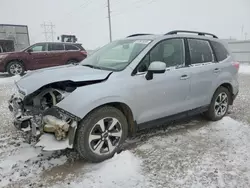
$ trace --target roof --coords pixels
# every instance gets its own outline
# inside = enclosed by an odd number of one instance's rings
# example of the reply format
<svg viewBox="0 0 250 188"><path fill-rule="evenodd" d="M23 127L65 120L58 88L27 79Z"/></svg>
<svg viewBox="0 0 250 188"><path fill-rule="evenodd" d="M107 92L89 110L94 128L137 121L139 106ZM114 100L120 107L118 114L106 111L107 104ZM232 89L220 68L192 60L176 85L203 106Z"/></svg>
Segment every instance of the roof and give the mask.
<svg viewBox="0 0 250 188"><path fill-rule="evenodd" d="M56 44L54 43L59 44L66 44L79 45L83 45L81 43L77 43L67 42L49 42L43 41L45 42L38 42L34 44L47 43L51 43Z"/></svg>
<svg viewBox="0 0 250 188"><path fill-rule="evenodd" d="M0 26L8 26L21 27L29 27L26 25L22 25L8 24L0 24Z"/></svg>
<svg viewBox="0 0 250 188"><path fill-rule="evenodd" d="M167 33L163 35L147 34L139 33L141 34L134 34L127 37L129 39L145 39L154 40L158 38L160 39L169 38L185 37L190 38L206 39L214 40L218 40L218 37L216 35L209 33L201 32L191 31L179 30L175 30L177 31L172 31ZM179 33L189 33L187 34L177 34ZM193 34L190 34L191 33ZM207 36L208 35L210 36Z"/></svg>

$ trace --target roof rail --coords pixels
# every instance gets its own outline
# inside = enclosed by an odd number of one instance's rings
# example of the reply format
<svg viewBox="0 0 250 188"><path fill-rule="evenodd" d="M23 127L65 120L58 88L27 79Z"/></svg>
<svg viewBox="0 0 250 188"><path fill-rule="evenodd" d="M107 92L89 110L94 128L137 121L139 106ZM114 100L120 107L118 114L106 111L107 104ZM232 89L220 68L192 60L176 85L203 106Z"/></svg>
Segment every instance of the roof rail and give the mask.
<svg viewBox="0 0 250 188"><path fill-rule="evenodd" d="M201 36L209 35L213 37L214 38L219 38L215 35L210 33L202 32L193 31L183 30L173 30L175 31L171 31L165 34L166 35L176 34L179 33L192 33L197 34Z"/></svg>
<svg viewBox="0 0 250 188"><path fill-rule="evenodd" d="M134 34L127 36L127 38L139 36L147 35L151 35L153 34L141 33L137 33L139 34Z"/></svg>

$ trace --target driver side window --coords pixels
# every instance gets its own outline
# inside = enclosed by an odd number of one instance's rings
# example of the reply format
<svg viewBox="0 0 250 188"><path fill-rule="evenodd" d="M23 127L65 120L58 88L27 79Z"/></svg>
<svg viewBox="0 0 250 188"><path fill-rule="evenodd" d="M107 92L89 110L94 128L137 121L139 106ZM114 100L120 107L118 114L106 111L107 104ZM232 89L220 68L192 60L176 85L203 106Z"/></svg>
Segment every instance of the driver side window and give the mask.
<svg viewBox="0 0 250 188"><path fill-rule="evenodd" d="M31 50L33 52L38 52L47 51L47 46L44 42L44 44L37 44L33 46L28 50Z"/></svg>
<svg viewBox="0 0 250 188"><path fill-rule="evenodd" d="M151 63L155 61L160 61L166 63L166 67L179 67L184 65L185 63L185 54L184 40L182 39L168 39L170 40L166 40L159 43L149 51L149 52L143 59L140 64L138 68L138 72L145 72L147 71L150 64Z"/></svg>

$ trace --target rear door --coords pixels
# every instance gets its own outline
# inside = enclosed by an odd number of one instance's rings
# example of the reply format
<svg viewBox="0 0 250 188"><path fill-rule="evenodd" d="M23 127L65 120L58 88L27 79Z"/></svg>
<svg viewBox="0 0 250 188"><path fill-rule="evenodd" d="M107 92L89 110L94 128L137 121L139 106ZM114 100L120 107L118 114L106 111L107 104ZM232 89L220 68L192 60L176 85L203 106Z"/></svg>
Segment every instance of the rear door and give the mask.
<svg viewBox="0 0 250 188"><path fill-rule="evenodd" d="M48 54L50 61L50 66L52 66L65 65L66 63L65 56L66 58L66 53L65 48L63 43L49 43L48 50L49 48L49 54Z"/></svg>
<svg viewBox="0 0 250 188"><path fill-rule="evenodd" d="M210 103L210 99L209 95L211 88L212 90L212 85L216 78L214 70L215 69L214 56L209 41L200 39L188 39L187 38L190 55L190 63L191 81L190 100L189 98L190 109L194 109L195 108L204 106L209 104Z"/></svg>

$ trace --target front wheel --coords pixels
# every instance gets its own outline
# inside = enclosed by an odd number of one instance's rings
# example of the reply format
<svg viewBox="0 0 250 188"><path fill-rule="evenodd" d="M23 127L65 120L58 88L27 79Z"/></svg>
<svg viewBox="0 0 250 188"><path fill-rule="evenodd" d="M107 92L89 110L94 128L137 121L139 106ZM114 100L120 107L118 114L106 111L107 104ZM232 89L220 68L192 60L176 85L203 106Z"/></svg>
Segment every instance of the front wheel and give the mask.
<svg viewBox="0 0 250 188"><path fill-rule="evenodd" d="M83 120L80 124L76 133L76 139L75 146L81 157L89 161L94 162L100 162L110 158L117 152L121 144L123 144L127 136L128 130L128 126L126 118L121 111L113 107L109 106L105 106L97 109L92 112L85 118Z"/></svg>
<svg viewBox="0 0 250 188"><path fill-rule="evenodd" d="M8 74L12 76L17 75L23 75L25 70L25 69L22 63L18 61L11 61L7 66L6 71L7 69Z"/></svg>
<svg viewBox="0 0 250 188"><path fill-rule="evenodd" d="M209 107L209 109L205 114L208 119L214 121L216 121L221 119L227 114L229 106L229 103L231 99L230 96L231 96L230 93L227 88L223 87L219 87L214 94L213 98L212 99L211 103Z"/></svg>

